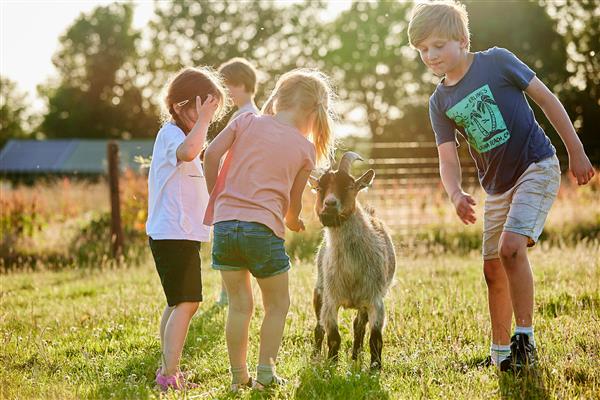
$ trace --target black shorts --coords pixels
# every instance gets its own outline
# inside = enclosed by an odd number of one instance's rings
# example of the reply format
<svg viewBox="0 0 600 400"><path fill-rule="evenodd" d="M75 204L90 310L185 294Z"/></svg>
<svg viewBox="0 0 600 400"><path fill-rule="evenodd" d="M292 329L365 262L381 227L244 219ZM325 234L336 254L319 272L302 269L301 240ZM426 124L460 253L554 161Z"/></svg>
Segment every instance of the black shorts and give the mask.
<svg viewBox="0 0 600 400"><path fill-rule="evenodd" d="M149 243L155 263L168 304L171 307L183 302L198 302L202 301L201 262L200 255L200 242L188 240L154 240L149 237Z"/></svg>

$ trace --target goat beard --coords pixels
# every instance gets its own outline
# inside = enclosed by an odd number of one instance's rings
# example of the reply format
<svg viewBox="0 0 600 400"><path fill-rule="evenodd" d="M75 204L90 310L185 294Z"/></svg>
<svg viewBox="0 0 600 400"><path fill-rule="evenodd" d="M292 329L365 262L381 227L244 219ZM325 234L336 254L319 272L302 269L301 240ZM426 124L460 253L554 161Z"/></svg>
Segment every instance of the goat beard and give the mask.
<svg viewBox="0 0 600 400"><path fill-rule="evenodd" d="M323 226L326 227L339 227L342 223L346 221L348 217L346 215L339 213L321 213L323 214L319 214L319 219Z"/></svg>

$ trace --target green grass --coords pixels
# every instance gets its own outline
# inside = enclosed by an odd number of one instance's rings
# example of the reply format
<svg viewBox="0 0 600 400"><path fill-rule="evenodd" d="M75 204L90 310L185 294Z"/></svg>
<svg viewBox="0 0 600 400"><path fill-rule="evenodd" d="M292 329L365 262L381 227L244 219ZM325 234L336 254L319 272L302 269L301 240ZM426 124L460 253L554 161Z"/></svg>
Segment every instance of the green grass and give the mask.
<svg viewBox="0 0 600 400"><path fill-rule="evenodd" d="M400 257L395 284L386 301L388 321L384 336L384 369L379 375L368 372L368 349L359 364L350 361L352 311L340 312L342 341L341 358L337 366L328 366L324 360L311 358L312 332L315 321L311 304L314 268L311 263L296 264L291 273L292 304L278 363L278 372L292 383L271 394L271 398L324 399L471 398L598 398L600 394L600 247L597 241L566 248L540 246L530 251L536 277L536 340L539 346L541 365L537 372L520 378L499 374L492 368L483 368L476 366L488 354L489 332L486 291L478 253L461 256ZM112 269L45 271L1 275L0 348L0 398L159 398L159 393L154 389L153 377L159 358L158 321L164 302L158 277L149 259L137 267ZM203 271L205 300L193 321L183 355L183 367L192 373L193 380L201 384L201 389L188 393L187 398L228 398L229 381L227 356L223 332L225 311L215 306L219 282L217 273L205 267ZM258 306L251 328L251 368L257 360L257 332L262 313ZM269 397L246 391L241 398Z"/></svg>

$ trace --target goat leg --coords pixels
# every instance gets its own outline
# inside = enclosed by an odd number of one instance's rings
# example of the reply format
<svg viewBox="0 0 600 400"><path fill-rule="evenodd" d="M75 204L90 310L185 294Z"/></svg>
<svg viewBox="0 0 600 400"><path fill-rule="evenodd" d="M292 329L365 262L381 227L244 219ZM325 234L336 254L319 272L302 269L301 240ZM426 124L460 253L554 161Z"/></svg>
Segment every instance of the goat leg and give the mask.
<svg viewBox="0 0 600 400"><path fill-rule="evenodd" d="M341 342L341 337L339 333L337 321L339 305L332 305L331 298L327 298L322 308L320 320L327 334L328 356L329 359L335 362L338 358L338 354Z"/></svg>
<svg viewBox="0 0 600 400"><path fill-rule="evenodd" d="M382 332L380 328L374 327L376 328L371 329L370 336L370 343L371 363L370 368L373 370L377 370L381 369L382 365L381 356L382 358L382 351L383 343Z"/></svg>
<svg viewBox="0 0 600 400"><path fill-rule="evenodd" d="M370 344L371 364L370 366L371 370L380 370L382 367L382 354L383 340L382 333L385 321L385 311L383 301L383 299L377 299L369 310L369 321L371 326L369 344Z"/></svg>
<svg viewBox="0 0 600 400"><path fill-rule="evenodd" d="M328 355L328 359L337 363L339 350L341 342L341 337L337 325L329 328L327 333Z"/></svg>
<svg viewBox="0 0 600 400"><path fill-rule="evenodd" d="M322 292L317 288L315 288L313 294L313 304L316 316L317 323L314 329L314 336L315 340L313 352L314 355L318 355L321 351L325 333L323 326L321 324L320 319L322 304Z"/></svg>
<svg viewBox="0 0 600 400"><path fill-rule="evenodd" d="M358 358L358 355L362 349L366 329L366 325L368 320L368 315L366 310L359 310L354 320L353 326L354 330L354 339L352 355L352 359L355 360Z"/></svg>

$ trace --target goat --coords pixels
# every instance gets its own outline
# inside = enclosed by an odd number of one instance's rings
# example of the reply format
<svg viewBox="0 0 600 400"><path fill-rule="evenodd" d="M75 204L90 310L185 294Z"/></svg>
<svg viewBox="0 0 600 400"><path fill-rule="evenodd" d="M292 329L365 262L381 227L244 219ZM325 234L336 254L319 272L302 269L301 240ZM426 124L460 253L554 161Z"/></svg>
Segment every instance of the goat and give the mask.
<svg viewBox="0 0 600 400"><path fill-rule="evenodd" d="M396 267L395 252L390 234L380 219L376 217L373 210L364 209L356 199L358 193L372 183L375 173L371 168L356 180L349 174L352 162L363 159L356 153L346 151L341 160L337 171L327 171L320 178L310 177L310 184L317 193L315 210L324 228L324 238L318 250L316 259L318 270L317 280L313 296L313 303L317 319L317 323L314 332L316 353L320 353L325 333L327 333L328 359L337 361L341 340L337 323L339 307L357 309L358 312L353 324L354 336L352 359L356 360L362 348L367 322L370 326L370 339L371 369L380 369L383 343L382 332L385 320L384 298L391 284Z"/></svg>

